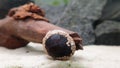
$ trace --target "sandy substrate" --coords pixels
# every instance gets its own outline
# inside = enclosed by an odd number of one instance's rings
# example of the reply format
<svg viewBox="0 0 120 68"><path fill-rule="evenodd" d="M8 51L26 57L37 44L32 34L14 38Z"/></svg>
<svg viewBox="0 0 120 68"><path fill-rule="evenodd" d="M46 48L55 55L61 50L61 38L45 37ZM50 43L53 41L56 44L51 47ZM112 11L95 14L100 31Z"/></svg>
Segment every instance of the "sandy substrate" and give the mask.
<svg viewBox="0 0 120 68"><path fill-rule="evenodd" d="M11 50L1 47L0 48L0 68L120 68L120 46L94 46L96 45L89 46L85 46L83 51L79 50L78 52L77 50L73 57L71 57L71 59L67 61L64 61L54 60L49 57L48 56L44 51L42 47L42 45L33 43L30 43L27 47L19 48L20 49Z"/></svg>

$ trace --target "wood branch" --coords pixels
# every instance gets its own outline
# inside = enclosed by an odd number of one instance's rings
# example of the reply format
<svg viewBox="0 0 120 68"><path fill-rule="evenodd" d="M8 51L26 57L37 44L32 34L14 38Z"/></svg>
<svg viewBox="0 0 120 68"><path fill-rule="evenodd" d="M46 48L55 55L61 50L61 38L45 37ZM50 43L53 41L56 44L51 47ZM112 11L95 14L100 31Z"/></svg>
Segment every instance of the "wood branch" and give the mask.
<svg viewBox="0 0 120 68"><path fill-rule="evenodd" d="M0 21L0 45L4 47L11 48L13 49L14 48L22 47L26 45L28 44L26 43L32 42L43 43L43 38L47 35L49 31L60 30L60 32L63 31L63 33L68 34L67 38L70 37L74 41L75 45L75 50L82 49L83 49L81 45L82 45L82 40L80 36L76 33L72 31L59 27L50 23L49 23L48 19L45 18L44 15L45 17L43 10L42 10L37 6L32 3L31 3L15 8L11 9L9 13L6 18L5 18L1 20ZM60 35L59 33L56 37Z"/></svg>

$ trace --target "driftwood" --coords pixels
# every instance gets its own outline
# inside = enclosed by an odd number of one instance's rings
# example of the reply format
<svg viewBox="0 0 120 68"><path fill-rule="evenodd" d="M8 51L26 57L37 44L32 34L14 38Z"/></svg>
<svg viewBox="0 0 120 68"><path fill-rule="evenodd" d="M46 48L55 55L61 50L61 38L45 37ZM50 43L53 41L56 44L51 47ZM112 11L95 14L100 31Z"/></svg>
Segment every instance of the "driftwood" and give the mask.
<svg viewBox="0 0 120 68"><path fill-rule="evenodd" d="M81 45L82 45L82 40L80 36L76 33L72 31L56 26L50 23L49 20L44 17L45 15L45 14L42 9L41 9L37 6L32 3L31 3L15 8L11 9L8 14L5 19L0 20L0 46L2 46L8 48L13 49L25 46L30 42L43 43L44 41L44 45L46 45L52 42L47 42L49 43L47 44L46 43L47 39L50 40L52 39L50 39L51 38L43 39L46 37L47 33L51 32L49 31L53 31L57 30L59 35L58 35L51 40L56 43L58 42L54 41L54 39L54 38L56 39L57 38L58 40L58 36L61 37L63 35L67 40L68 42L69 40L67 39L72 39L74 42L75 46L75 50L82 49L83 49ZM56 59L62 59L67 58L66 56L62 54L64 56L58 56L60 55L54 56L56 54L50 54L52 53L47 51L49 51L51 50L46 48L48 47L45 46L47 52L49 55ZM55 58L56 57L63 57L61 58ZM64 36L66 34L68 34L68 36ZM63 43L61 41L59 45ZM70 37L71 38L66 38L66 37ZM60 33L62 34L59 34ZM58 49L59 51L59 48Z"/></svg>

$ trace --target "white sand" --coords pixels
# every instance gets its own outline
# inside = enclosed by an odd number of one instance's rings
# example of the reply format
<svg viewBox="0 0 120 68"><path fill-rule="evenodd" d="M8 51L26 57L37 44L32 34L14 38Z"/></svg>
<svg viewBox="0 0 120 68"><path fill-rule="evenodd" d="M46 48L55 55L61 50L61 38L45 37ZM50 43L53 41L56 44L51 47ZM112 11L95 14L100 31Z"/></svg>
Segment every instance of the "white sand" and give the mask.
<svg viewBox="0 0 120 68"><path fill-rule="evenodd" d="M0 68L120 68L120 46L94 46L96 45L89 46L85 46L83 51L79 50L78 52L77 50L73 57L71 57L71 59L67 61L52 60L52 59L47 56L47 55L43 50L42 45L38 44L31 43L26 47L25 47L13 50L8 49L1 47L0 48Z"/></svg>

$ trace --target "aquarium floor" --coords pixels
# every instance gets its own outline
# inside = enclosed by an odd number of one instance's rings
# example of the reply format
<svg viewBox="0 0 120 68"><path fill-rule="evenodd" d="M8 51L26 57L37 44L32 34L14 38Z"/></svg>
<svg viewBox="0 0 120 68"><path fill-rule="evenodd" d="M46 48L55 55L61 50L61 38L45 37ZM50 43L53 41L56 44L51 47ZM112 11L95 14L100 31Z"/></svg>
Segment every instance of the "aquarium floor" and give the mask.
<svg viewBox="0 0 120 68"><path fill-rule="evenodd" d="M76 51L74 55L72 56L70 60L66 61L54 60L51 58L45 53L43 48L41 44L31 43L29 44L28 45L28 46L12 50L4 48L5 47L0 47L0 68L120 68L120 46L106 46L102 45L98 46L99 45L84 46L84 50L80 50Z"/></svg>

